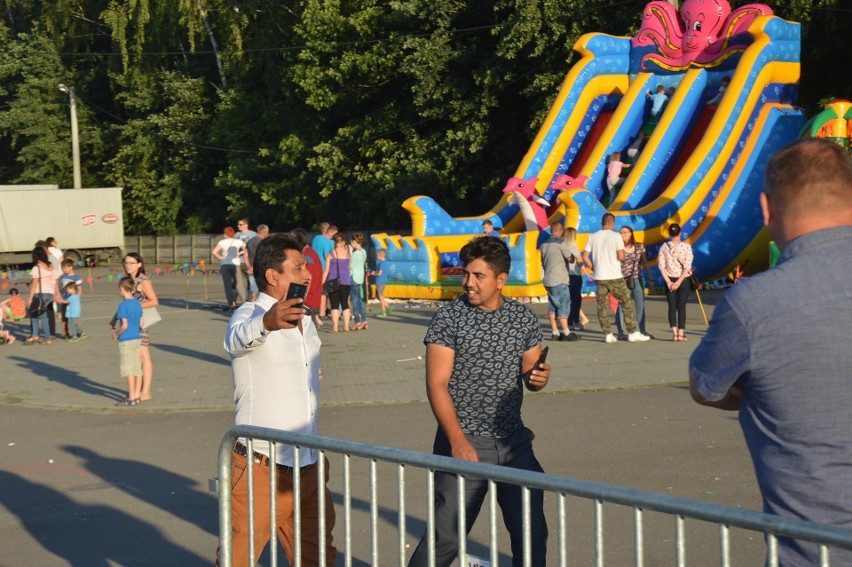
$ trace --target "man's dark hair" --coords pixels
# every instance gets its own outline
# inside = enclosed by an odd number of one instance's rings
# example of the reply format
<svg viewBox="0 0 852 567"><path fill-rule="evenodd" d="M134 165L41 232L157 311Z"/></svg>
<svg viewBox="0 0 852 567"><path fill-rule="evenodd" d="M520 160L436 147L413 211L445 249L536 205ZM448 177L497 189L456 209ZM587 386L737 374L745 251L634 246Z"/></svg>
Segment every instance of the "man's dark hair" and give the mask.
<svg viewBox="0 0 852 567"><path fill-rule="evenodd" d="M296 228L291 230L289 234L298 241L303 250L308 244L308 235L307 231L303 228Z"/></svg>
<svg viewBox="0 0 852 567"><path fill-rule="evenodd" d="M291 235L287 233L275 233L262 240L257 249L253 263L253 268L255 280L260 291L265 291L268 286L265 273L270 267L280 273L282 265L286 257L286 250L292 250L301 253L302 248L299 241Z"/></svg>
<svg viewBox="0 0 852 567"><path fill-rule="evenodd" d="M610 222L615 223L615 217L613 214L609 213L605 213L602 218L601 225L603 226L609 223Z"/></svg>
<svg viewBox="0 0 852 567"><path fill-rule="evenodd" d="M474 238L461 249L459 256L464 266L466 266L474 260L481 259L493 270L496 275L509 273L511 262L508 246L503 240L486 236L480 236Z"/></svg>
<svg viewBox="0 0 852 567"><path fill-rule="evenodd" d="M827 140L809 138L798 140L786 146L771 156L767 164L764 191L771 202L776 213L780 215L795 215L807 211L834 211L847 208L852 202L852 156L840 146Z"/></svg>

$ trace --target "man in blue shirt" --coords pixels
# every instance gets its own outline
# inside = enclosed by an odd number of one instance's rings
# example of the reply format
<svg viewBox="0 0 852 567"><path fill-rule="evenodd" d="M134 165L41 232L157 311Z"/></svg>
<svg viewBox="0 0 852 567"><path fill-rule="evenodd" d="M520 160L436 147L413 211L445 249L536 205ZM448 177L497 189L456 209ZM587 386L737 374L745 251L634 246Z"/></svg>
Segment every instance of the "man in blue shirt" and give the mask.
<svg viewBox="0 0 852 567"><path fill-rule="evenodd" d="M852 245L852 157L842 148L824 140L804 139L788 145L769 159L761 202L767 231L784 252L778 266L739 283L724 294L716 308L707 333L689 361L691 396L700 404L739 412L739 420L753 461L766 512L852 529L852 352L848 333L852 315L852 288L849 281ZM819 565L817 544L778 538L779 565ZM852 565L852 552L833 548L830 553L831 565Z"/></svg>

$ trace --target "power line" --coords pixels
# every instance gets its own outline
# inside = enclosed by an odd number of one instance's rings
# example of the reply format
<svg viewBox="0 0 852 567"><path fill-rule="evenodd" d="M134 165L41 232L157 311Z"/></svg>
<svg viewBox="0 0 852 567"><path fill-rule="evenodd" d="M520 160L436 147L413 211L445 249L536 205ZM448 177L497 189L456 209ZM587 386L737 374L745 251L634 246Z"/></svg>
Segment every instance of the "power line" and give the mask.
<svg viewBox="0 0 852 567"><path fill-rule="evenodd" d="M172 140L167 138L157 131L154 132L171 143L188 146L196 148L230 153L251 154L256 155L259 150L238 150L188 142ZM121 118L102 108L88 100L82 97L78 93L77 98L96 110L127 126L128 121Z"/></svg>

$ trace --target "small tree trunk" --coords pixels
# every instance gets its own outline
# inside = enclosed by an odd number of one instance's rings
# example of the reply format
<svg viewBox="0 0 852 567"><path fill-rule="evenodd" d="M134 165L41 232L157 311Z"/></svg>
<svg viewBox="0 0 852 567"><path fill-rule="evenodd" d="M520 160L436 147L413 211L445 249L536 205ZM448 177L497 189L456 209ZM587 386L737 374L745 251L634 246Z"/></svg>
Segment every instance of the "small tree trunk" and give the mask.
<svg viewBox="0 0 852 567"><path fill-rule="evenodd" d="M220 53L217 42L208 18L206 12L202 14L202 21L207 32L214 52L223 90L227 88L227 84L224 71L221 54Z"/></svg>

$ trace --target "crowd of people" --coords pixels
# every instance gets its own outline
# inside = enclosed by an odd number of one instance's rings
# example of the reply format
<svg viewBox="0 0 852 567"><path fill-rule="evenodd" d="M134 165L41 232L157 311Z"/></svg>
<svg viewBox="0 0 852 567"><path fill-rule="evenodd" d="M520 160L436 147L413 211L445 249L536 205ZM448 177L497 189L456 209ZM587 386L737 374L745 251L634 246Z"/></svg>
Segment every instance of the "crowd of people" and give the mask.
<svg viewBox="0 0 852 567"><path fill-rule="evenodd" d="M574 331L583 331L588 320L582 310L583 273L595 281L598 319L607 343L615 343L622 339L631 342L643 342L653 338L647 333L645 313L645 288L653 289L654 285L644 245L636 241L631 226L623 226L615 233L615 216L607 212L603 217L601 230L589 236L582 253L577 246L577 231L558 222L551 225L549 238L541 244L540 251L543 273L543 284L547 292L551 340L576 342L581 337ZM690 292L689 278L693 272L693 259L691 246L680 239L681 227L673 222L668 228L671 239L662 246L660 254L660 269L665 285L669 320L675 342L685 342L686 306ZM617 335L611 332L610 297L616 302L615 318ZM647 276L643 283L643 273Z"/></svg>
<svg viewBox="0 0 852 567"><path fill-rule="evenodd" d="M25 301L20 295L20 291L15 287L9 288L9 297L0 303L0 336L5 342L12 343L16 340L10 330L4 328L3 323L18 321L30 317L31 334L21 342L26 345L38 344L47 346L57 339L57 319L61 322L60 337L70 342L82 340L87 337L80 324L82 295L84 291L82 278L75 272L75 262L69 258L65 258L55 238L49 237L35 243L32 253L32 266L28 297Z"/></svg>
<svg viewBox="0 0 852 567"><path fill-rule="evenodd" d="M82 325L84 284L82 277L76 273L76 265L73 259L64 257L55 238L50 237L36 242L32 252L32 264L27 300L23 299L17 286L9 289L9 297L0 304L0 340L10 344L17 341L11 331L2 325L6 322L17 322L29 317L31 334L21 342L25 345L50 346L60 337L70 344L87 338ZM152 283L145 272L144 261L138 253L127 253L123 259L124 276L119 283L119 294L123 299L109 325L113 330L113 338L119 342L121 376L128 380L128 395L116 405L133 406L152 399L153 363L150 352L149 328L161 319L155 309L159 302ZM129 309L128 299L139 309ZM57 328L57 319L62 323ZM143 311L148 314L143 318Z"/></svg>
<svg viewBox="0 0 852 567"><path fill-rule="evenodd" d="M302 244L302 253L306 258L308 269L312 275L303 304L311 310L313 320L318 329L323 330L326 317L331 319L332 333L344 332L369 329L366 306L370 295L370 276L376 288L376 295L381 307L380 317L388 316L391 309L384 297L386 278L384 271L385 250L378 250L375 268L369 269L363 234L359 232L353 233L349 238L331 223L321 222L317 235L309 243L307 230L298 228L288 232ZM219 260L228 309L233 312L246 301L254 301L257 297L258 289L253 269L253 262L260 244L271 232L266 224L259 225L257 232L250 229L248 218L241 218L238 223L238 232L232 227L225 227L222 238L213 248L212 255Z"/></svg>

